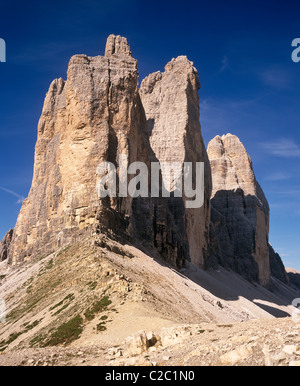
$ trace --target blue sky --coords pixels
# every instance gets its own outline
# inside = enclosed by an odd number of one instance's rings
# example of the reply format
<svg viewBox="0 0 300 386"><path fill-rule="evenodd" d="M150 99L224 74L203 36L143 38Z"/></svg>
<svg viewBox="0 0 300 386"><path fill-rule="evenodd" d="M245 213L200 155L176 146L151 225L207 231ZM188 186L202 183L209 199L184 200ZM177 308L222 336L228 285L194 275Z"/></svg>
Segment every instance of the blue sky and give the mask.
<svg viewBox="0 0 300 386"><path fill-rule="evenodd" d="M238 135L246 147L252 159L257 177L265 192L271 208L270 240L275 249L280 253L286 265L300 269L300 239L299 234L300 206L299 202L300 188L300 65L291 60L293 38L300 38L300 4L290 0L272 2L252 1L176 1L138 0L32 1L28 2L11 0L0 4L0 38L5 39L7 47L7 63L0 63L0 238L15 224L22 199L27 196L31 184L38 119L41 113L44 97L52 80L59 77L65 78L69 58L75 54L100 55L104 53L105 42L109 33L120 34L128 38L134 57L138 59L141 79L154 71L163 70L166 62L179 55L187 55L198 69L202 86L200 93L201 103L201 123L205 143L218 134L232 133Z"/></svg>

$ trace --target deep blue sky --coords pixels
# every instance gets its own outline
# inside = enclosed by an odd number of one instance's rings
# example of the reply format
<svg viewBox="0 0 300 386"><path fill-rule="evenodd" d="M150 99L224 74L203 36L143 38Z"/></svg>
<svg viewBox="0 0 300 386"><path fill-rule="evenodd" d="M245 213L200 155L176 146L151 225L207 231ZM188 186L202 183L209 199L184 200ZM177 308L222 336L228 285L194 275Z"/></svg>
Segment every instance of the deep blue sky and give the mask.
<svg viewBox="0 0 300 386"><path fill-rule="evenodd" d="M103 54L107 36L112 33L127 36L134 57L138 59L141 79L152 72L163 69L168 60L179 55L186 55L193 61L199 72L202 88L200 92L201 104L201 122L205 144L216 135L230 132L239 136L253 160L256 175L265 192L271 207L271 220L270 241L283 258L285 264L300 269L300 239L299 234L300 206L299 202L300 188L300 65L292 62L292 40L300 37L300 3L296 1L206 1L90 0L32 1L28 2L11 0L0 4L0 37L7 41L7 63L0 63L0 225L1 239L10 227L14 227L22 198L28 195L32 178L34 150L38 121L42 108L44 97L52 80L59 77L65 78L69 59L72 55L84 53L91 56Z"/></svg>

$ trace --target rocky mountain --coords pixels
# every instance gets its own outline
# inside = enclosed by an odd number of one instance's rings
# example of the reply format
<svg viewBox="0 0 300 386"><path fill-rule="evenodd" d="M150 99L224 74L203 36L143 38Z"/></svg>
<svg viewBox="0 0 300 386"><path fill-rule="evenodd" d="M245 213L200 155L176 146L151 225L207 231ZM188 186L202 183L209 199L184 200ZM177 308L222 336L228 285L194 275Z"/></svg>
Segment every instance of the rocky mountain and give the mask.
<svg viewBox="0 0 300 386"><path fill-rule="evenodd" d="M16 226L9 258L12 263L29 258L37 251L44 254L62 245L66 245L83 234L92 234L98 216L111 207L111 218L117 206L123 224L131 214L132 209L130 200L99 200L96 190L97 178L96 172L98 164L103 161L116 161L118 153L124 152L130 161L138 159L143 161L147 160L147 147L143 131L144 125L142 111L137 86L138 78L137 61L132 58L129 46L124 38L111 36L107 43L106 56L89 57L85 55L76 55L70 59L66 83L63 79L54 80L47 94L38 128L38 138L36 146L33 182L29 195L22 207ZM122 225L120 220L118 226L121 232ZM108 223L115 220L106 218Z"/></svg>
<svg viewBox="0 0 300 386"><path fill-rule="evenodd" d="M251 160L244 146L236 136L228 134L221 137L217 136L208 144L208 153L211 165L213 185L212 200L212 215L211 246L214 254L222 266L232 269L248 279L253 281L257 281L266 287L270 282L271 274L287 284L287 277L284 267L280 258L269 244L269 206L266 198L255 176Z"/></svg>
<svg viewBox="0 0 300 386"><path fill-rule="evenodd" d="M184 56L180 56L167 64L164 73L158 72L150 75L141 82L140 93L147 120L148 132L151 146L157 158L162 165L178 163L178 170L175 170L173 183L181 175L184 162L192 162L194 166L196 162L204 162L205 168L205 183L204 202L201 208L187 209L181 212L184 217L181 222L186 225L186 235L188 243L190 260L196 265L204 268L208 255L208 239L210 216L211 174L207 154L201 134L198 91L200 87L198 72L190 61ZM174 207L175 217L179 218L178 208ZM187 199L184 195L183 200L186 205ZM169 175L167 169L165 174Z"/></svg>
<svg viewBox="0 0 300 386"><path fill-rule="evenodd" d="M269 252L270 262L271 276L278 279L282 282L286 284L292 284L292 283L289 276L288 271L285 267L281 258L279 254L274 251L273 247L269 244ZM298 288L300 288L300 286L298 283Z"/></svg>
<svg viewBox="0 0 300 386"><path fill-rule="evenodd" d="M59 79L53 81L47 94L39 123L32 185L28 198L24 201L14 230L2 244L3 248L2 259L7 258L13 264L40 256L45 256L59 248L97 234L107 235L136 245L152 254L158 251L163 259L180 269L189 261L202 269L217 268L218 264L234 270L248 279L268 286L272 274L284 281L286 277L280 257L271 251L268 243L269 221L269 207L263 192L255 178L250 158L237 137L229 135L212 140L208 148L209 159L203 142L199 120L199 75L193 64L184 56L173 59L165 66L165 72L156 72L143 80L139 90L137 61L133 57L127 40L120 36L110 35L107 42L104 56L89 57L85 55L75 55L70 60L66 81ZM175 165L169 187L170 197L162 197L162 186L159 197L150 197L150 187L147 197L134 197L118 192L112 197L100 198L97 189L100 180L109 176L109 171L98 166L104 163L113 165L120 181L133 182L133 176L124 174L123 167L141 161L149 170L148 183L152 182L152 163L160 163L163 186L167 186L168 165ZM203 206L196 208L189 207L190 196L177 197L177 179L183 171L183 163L204 162L204 191ZM192 183L194 189L198 180L194 169ZM271 273L270 256L274 268Z"/></svg>
<svg viewBox="0 0 300 386"><path fill-rule="evenodd" d="M295 323L290 316L295 312L290 300L299 297L299 292L272 278L273 287L272 292L261 286L250 283L239 275L220 267L218 271L205 271L187 263L186 267L179 271L163 261L158 254L150 256L130 245L125 245L100 234L96 245L92 236L84 239L43 258L33 258L30 263L13 266L4 261L0 265L0 290L6 306L6 323L0 323L0 365L50 366L91 365L157 365L252 364L264 364L265 358L275 365L279 363L288 364L299 359L299 323Z"/></svg>
<svg viewBox="0 0 300 386"><path fill-rule="evenodd" d="M104 56L75 55L70 60L66 81L59 79L53 81L47 94L38 127L32 187L22 207L14 230L9 231L0 244L0 365L52 366L61 365L231 365L248 364L271 365L299 365L299 330L291 317L300 317L292 305L292 300L299 297L299 273L291 270L287 276L282 260L269 244L269 204L255 176L251 160L244 146L237 137L230 134L212 139L206 152L199 122L199 75L193 64L184 55L171 60L162 72L151 74L138 86L138 68L126 38L110 35L107 42ZM183 189L183 196L179 196L182 173L188 174L187 163L194 167L196 162L204 164L199 177L194 168L191 174L190 190L199 189L198 182L204 183L203 205L192 207L193 198ZM153 176L158 176L161 186L154 185L156 195L151 195ZM105 197L99 193L116 187L116 194ZM129 183L131 194L123 191ZM115 169L116 179L110 179ZM129 164L133 169L126 174Z"/></svg>
<svg viewBox="0 0 300 386"><path fill-rule="evenodd" d="M150 171L150 161L156 161L149 143L145 113L139 95L137 61L133 59L126 39L112 34L108 39L104 56L90 57L81 54L72 57L69 64L67 81L60 79L54 81L48 91L38 129L38 138L36 146L33 182L28 198L24 202L16 226L8 260L13 263L29 259L36 253L43 255L97 231L101 233L109 231L124 237L155 245L165 258L180 267L188 254L183 225L180 232L167 203L160 200L143 199L117 196L99 199L96 189L98 180L103 176L97 172L99 163L112 162L119 172L121 166L119 156L125 157L128 164L138 161L147 165Z"/></svg>

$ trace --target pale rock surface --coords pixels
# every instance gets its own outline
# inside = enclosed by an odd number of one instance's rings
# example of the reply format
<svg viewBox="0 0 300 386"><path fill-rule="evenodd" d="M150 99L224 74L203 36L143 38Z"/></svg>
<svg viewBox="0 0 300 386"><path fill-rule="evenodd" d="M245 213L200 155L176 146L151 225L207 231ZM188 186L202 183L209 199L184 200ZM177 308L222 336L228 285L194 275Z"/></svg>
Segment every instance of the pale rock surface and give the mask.
<svg viewBox="0 0 300 386"><path fill-rule="evenodd" d="M133 212L139 212L139 204L135 203L135 210L131 198L99 200L96 190L97 182L101 176L97 176L96 172L98 164L105 161L113 162L117 167L119 154L127 155L129 163L137 160L149 162L149 146L145 128L145 119L138 92L138 80L137 61L132 58L130 49L125 38L109 36L105 56L89 57L85 55L76 55L70 59L67 81L60 79L53 81L47 94L38 129L38 138L36 146L33 182L28 198L24 202L15 229L13 247L10 253L10 261L15 262L29 258L36 250L42 255L79 237L81 233L92 232L92 227L99 220L105 219L105 225L112 227L117 223L119 232L135 233L137 222L140 230L146 239L151 237L152 226L149 203L144 204L143 209L136 219Z"/></svg>
<svg viewBox="0 0 300 386"><path fill-rule="evenodd" d="M148 350L149 345L146 333L144 332L142 333L138 333L128 338L126 342L127 346L126 348L127 348L126 352L127 352L129 356L134 356L142 354L144 352Z"/></svg>
<svg viewBox="0 0 300 386"><path fill-rule="evenodd" d="M211 173L206 151L201 134L201 129L199 119L199 98L198 91L200 87L198 72L186 56L180 56L167 64L164 73L158 72L152 74L143 80L140 89L140 94L147 118L148 130L151 146L158 160L162 163L178 163L179 167L175 170L174 178L171 182L171 191L174 191L174 183L182 171L183 162L193 162L193 168L196 162L205 162L205 194L203 207L196 209L178 210L182 207L178 204L173 206L172 210L176 219L177 223L188 243L190 260L196 265L204 269L208 252L208 237L210 218ZM164 167L162 167L163 179L166 180ZM182 201L186 204L187 199L184 195Z"/></svg>
<svg viewBox="0 0 300 386"><path fill-rule="evenodd" d="M252 354L252 350L251 347L240 347L225 354L220 357L220 360L223 365L227 365L232 366L237 364L237 363L246 359Z"/></svg>
<svg viewBox="0 0 300 386"><path fill-rule="evenodd" d="M121 55L125 55L132 56L131 50L126 38L119 35L118 36L112 35L110 35L107 40L105 52L105 57L111 57L111 56L116 54Z"/></svg>
<svg viewBox="0 0 300 386"><path fill-rule="evenodd" d="M212 198L212 224L215 251L221 264L232 269L251 280L258 281L265 286L269 284L271 274L270 270L269 247L268 239L269 235L269 206L265 196L255 177L251 160L244 146L236 136L229 134L223 137L217 136L208 144L208 153L211 166L213 183Z"/></svg>
<svg viewBox="0 0 300 386"><path fill-rule="evenodd" d="M85 55L76 55L71 58L66 81L60 79L53 81L47 94L38 128L38 137L35 152L34 174L31 189L28 197L24 202L16 224L14 236L9 253L9 261L13 263L30 259L34 255L45 256L60 247L74 242L92 234L96 231L100 233L112 232L117 236L133 242L140 242L151 248L155 246L166 260L180 267L188 255L186 243L169 208L168 200L145 198L119 197L99 199L96 188L99 180L104 176L98 167L101 162L109 162L115 165L118 175L120 170L119 155L126 156L129 165L137 161L145 163L150 171L150 161L157 161L150 146L145 113L139 96L137 61L132 58L131 51L126 39L122 37L111 35L108 39L104 56L89 57Z"/></svg>

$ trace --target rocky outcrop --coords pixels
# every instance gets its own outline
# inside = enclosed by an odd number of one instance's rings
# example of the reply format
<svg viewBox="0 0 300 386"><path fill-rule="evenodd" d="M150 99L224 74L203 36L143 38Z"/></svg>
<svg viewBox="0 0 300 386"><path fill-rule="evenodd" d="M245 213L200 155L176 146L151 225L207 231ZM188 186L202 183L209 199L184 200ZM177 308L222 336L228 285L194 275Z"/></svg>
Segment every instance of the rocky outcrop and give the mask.
<svg viewBox="0 0 300 386"><path fill-rule="evenodd" d="M269 232L269 206L265 196L260 186L256 180L252 165L252 162L243 145L236 136L229 134L223 137L217 136L208 144L208 153L211 165L213 183L212 200L212 232L215 238L215 252L221 265L231 268L248 279L259 282L263 285L267 285L271 279L268 236Z"/></svg>
<svg viewBox="0 0 300 386"><path fill-rule="evenodd" d="M271 274L285 282L280 257L269 249L268 239L269 225L269 207L265 196L255 178L250 158L237 137L230 135L215 138L208 146L210 162L201 135L198 91L200 87L198 74L192 63L183 55L167 64L163 73L157 72L144 79L139 90L137 62L133 57L126 39L120 36L112 35L108 38L104 56L75 55L70 61L66 81L59 79L53 81L47 94L39 123L32 185L28 198L24 201L13 233L2 242L0 259L8 258L10 263L28 260L34 255L45 256L62 246L67 245L96 233L105 234L131 242L152 252L154 247L165 260L180 268L187 259L199 267L205 268L219 264L232 269L251 280L267 285ZM115 196L99 199L98 181L109 174L98 166L103 162L113 164L121 181L124 177L122 170L136 162L141 162L147 166L148 196L135 198L118 190ZM179 198L177 180L182 173L185 162L193 165L193 188L199 187L194 168L197 162L204 162L204 199L198 207L188 207L194 199L185 194ZM162 197L162 187L158 197L150 197L151 165L154 161L161 164L161 178L166 188L169 172L167 165L173 164L174 168L170 184L170 198ZM126 175L128 185L136 175Z"/></svg>
<svg viewBox="0 0 300 386"><path fill-rule="evenodd" d="M287 273L289 283L294 289L299 290L300 290L300 272L292 268L287 267L286 270L286 275Z"/></svg>
<svg viewBox="0 0 300 386"><path fill-rule="evenodd" d="M200 85L198 74L192 63L183 55L166 64L165 73L157 72L148 76L141 84L140 93L142 101L146 114L150 143L155 155L162 165L162 172L164 181L169 170L164 170L163 163L177 163L178 167L174 171L174 176L170 183L171 191L175 191L176 178L181 177L183 162L192 162L195 168L196 162L204 162L205 167L204 202L201 208L185 209L179 204L173 205L172 210L178 225L188 242L190 259L196 265L204 268L208 253L208 237L210 218L211 173L206 151L201 134L199 118L199 99L198 92ZM187 198L183 194L183 203L186 208Z"/></svg>
<svg viewBox="0 0 300 386"><path fill-rule="evenodd" d="M31 258L32 254L46 255L57 248L71 243L95 232L102 233L109 232L144 245L156 247L164 259L180 268L189 256L189 249L184 220L184 204L182 199L169 200L149 197L141 198L123 197L118 191L116 196L99 199L96 188L100 179L108 173L98 168L99 163L109 162L115 165L119 178L121 173L120 156L125 157L129 165L136 161L145 163L150 171L150 163L158 161L150 145L147 130L147 121L138 90L138 78L137 61L133 59L130 48L125 37L111 35L108 39L104 56L90 57L83 55L77 55L71 58L66 81L60 79L53 81L47 94L38 128L38 137L35 153L34 175L29 196L24 202L16 224L12 246L9 253L9 260L13 263ZM183 64L187 66L186 75L179 77L178 85L188 73L190 78L181 88L179 94L182 98L187 90L191 87L190 97L194 98L192 103L185 102L185 107L191 110L191 114L184 114L186 135L181 144L183 149L186 144L192 148L192 160L198 160L192 139L194 134L203 148L199 125L193 128L198 117L197 95L198 83L196 72L187 60ZM191 241L191 249L196 253L195 249L199 246L199 256L206 245L204 231L200 230L199 236L193 235L194 239L204 241L195 245ZM190 214L189 216L199 225L191 230L201 229L201 221L210 222L207 217ZM183 155L182 162L186 154L182 148ZM128 176L129 183L133 176ZM207 223L202 228L207 229Z"/></svg>
<svg viewBox="0 0 300 386"><path fill-rule="evenodd" d="M266 287L270 282L271 276L287 284L289 282L284 266L280 257L269 244L269 206L262 189L256 179L253 169L252 162L244 146L236 136L228 134L222 137L217 136L208 144L208 153L211 165L213 183L212 200L211 198L212 208L210 236L210 245L212 253L222 266L232 269L251 281L257 281Z"/></svg>
<svg viewBox="0 0 300 386"><path fill-rule="evenodd" d="M0 262L6 260L8 256L8 254L12 239L14 230L13 232L12 228L4 237L2 241L0 243Z"/></svg>
<svg viewBox="0 0 300 386"><path fill-rule="evenodd" d="M269 245L270 269L271 267L271 276L277 279L286 284L290 284L290 281L284 265L280 256L278 253L276 253L271 245Z"/></svg>
<svg viewBox="0 0 300 386"><path fill-rule="evenodd" d="M89 57L85 55L77 55L71 58L66 82L61 79L55 80L48 91L38 129L38 138L36 146L33 182L28 198L24 202L15 229L15 234L9 260L13 262L28 258L37 251L41 254L48 253L61 245L69 243L84 234L92 232L97 222L104 217L107 224L116 225L120 232L129 230L133 235L138 227L144 235L151 239L152 221L150 213L151 208L144 204L143 211L139 212L140 206L135 202L135 214L139 214L139 218L133 215L133 203L131 198L111 198L99 200L96 189L99 178L96 173L98 164L105 161L112 162L118 167L118 155L123 154L128 157L128 163L138 160L149 164L149 148L145 128L146 123L138 92L138 80L137 61L133 59L126 39L112 35L108 39L105 56ZM121 218L114 219L116 211Z"/></svg>

